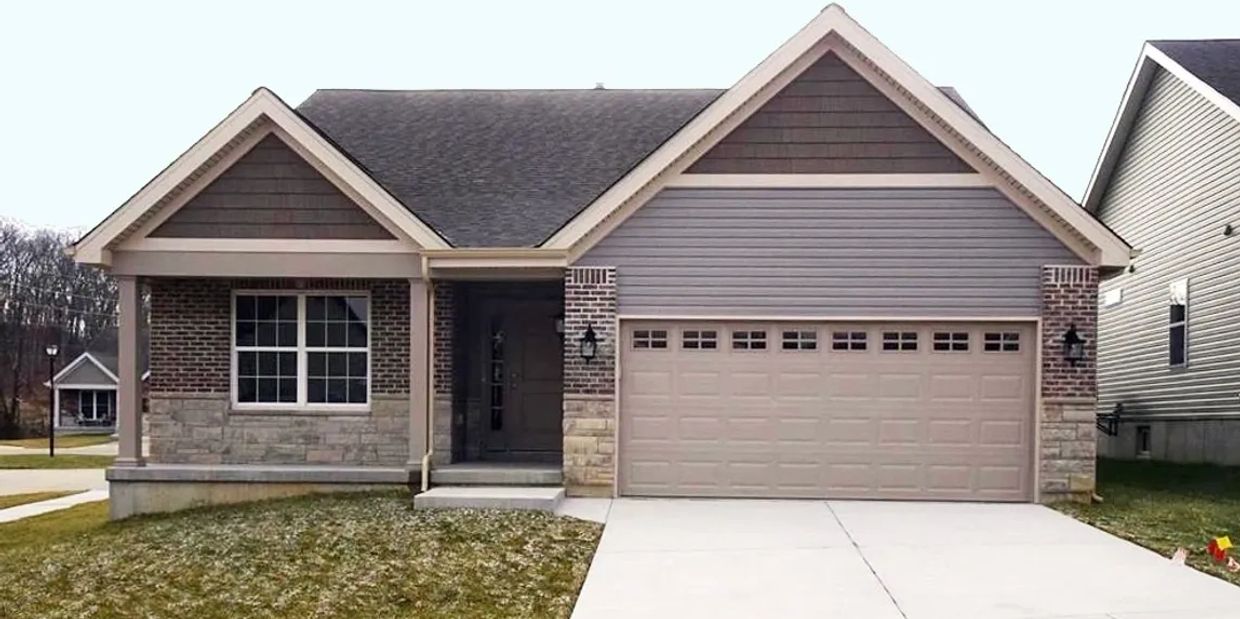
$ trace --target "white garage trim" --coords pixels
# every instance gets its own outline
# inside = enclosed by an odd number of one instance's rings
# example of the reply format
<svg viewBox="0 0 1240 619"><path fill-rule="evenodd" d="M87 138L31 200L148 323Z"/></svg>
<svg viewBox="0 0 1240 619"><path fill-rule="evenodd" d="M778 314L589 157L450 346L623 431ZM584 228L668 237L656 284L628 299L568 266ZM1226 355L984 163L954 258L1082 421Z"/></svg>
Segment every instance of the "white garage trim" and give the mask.
<svg viewBox="0 0 1240 619"><path fill-rule="evenodd" d="M639 321L678 321L757 322L936 322L1021 322L1030 323L1041 320L1035 316L961 316L951 317L929 316L839 316L817 315L792 316L736 315L657 315L621 314L618 320Z"/></svg>

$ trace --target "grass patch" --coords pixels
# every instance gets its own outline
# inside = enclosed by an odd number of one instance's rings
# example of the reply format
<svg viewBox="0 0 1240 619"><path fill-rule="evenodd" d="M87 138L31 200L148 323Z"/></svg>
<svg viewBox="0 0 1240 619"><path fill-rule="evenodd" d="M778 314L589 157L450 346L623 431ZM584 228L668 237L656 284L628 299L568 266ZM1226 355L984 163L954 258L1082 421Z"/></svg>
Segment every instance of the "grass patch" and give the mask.
<svg viewBox="0 0 1240 619"><path fill-rule="evenodd" d="M111 466L115 457L111 456L93 455L65 454L50 457L45 454L32 454L4 455L0 454L0 469L73 469L106 468Z"/></svg>
<svg viewBox="0 0 1240 619"><path fill-rule="evenodd" d="M601 533L601 525L537 512L507 512L478 510L414 511L405 492L313 496L106 522L106 503L88 504L0 527L0 616L16 619L88 617L103 619L128 617L221 619L239 617L262 619L313 617L323 619L501 617L568 617Z"/></svg>
<svg viewBox="0 0 1240 619"><path fill-rule="evenodd" d="M109 434L85 435L72 435L56 436L55 443L57 449L93 446L114 442ZM33 449L46 449L48 444L48 438L37 438L18 439L8 440L0 440L0 445Z"/></svg>
<svg viewBox="0 0 1240 619"><path fill-rule="evenodd" d="M1179 546L1189 550L1189 565L1240 586L1240 574L1228 572L1223 565L1214 563L1205 551L1206 544L1213 537L1230 535L1234 542L1240 543L1240 467L1227 467L1142 461L1122 461L1099 459L1099 493L1104 499L1103 503L1090 505L1060 504L1055 508L1092 525L1169 557Z"/></svg>
<svg viewBox="0 0 1240 619"><path fill-rule="evenodd" d="M5 495L0 495L0 509L5 509L12 507L58 498L79 493L76 491L61 491L57 492L45 492Z"/></svg>

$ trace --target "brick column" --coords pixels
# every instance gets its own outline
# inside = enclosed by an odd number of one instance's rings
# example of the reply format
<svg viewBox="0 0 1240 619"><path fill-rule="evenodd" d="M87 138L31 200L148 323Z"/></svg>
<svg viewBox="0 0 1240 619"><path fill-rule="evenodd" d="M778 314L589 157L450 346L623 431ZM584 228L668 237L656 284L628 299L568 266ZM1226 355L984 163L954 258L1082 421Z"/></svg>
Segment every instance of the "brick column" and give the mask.
<svg viewBox="0 0 1240 619"><path fill-rule="evenodd" d="M435 464L443 464L452 462L454 415L452 398L453 380L453 361L455 313L455 286L450 282L433 282L433 347L432 352L433 374L433 442L434 452L432 459Z"/></svg>
<svg viewBox="0 0 1240 619"><path fill-rule="evenodd" d="M564 482L568 493L573 496L613 496L615 483L616 427L615 389L617 342L617 303L615 269L611 267L573 267L566 271L564 294L565 319L563 433ZM580 356L580 341L588 327L594 330L599 343L596 357L588 362Z"/></svg>
<svg viewBox="0 0 1240 619"><path fill-rule="evenodd" d="M1097 394L1096 375L1098 271L1093 267L1071 266L1047 266L1042 268L1042 363L1039 464L1039 483L1041 501L1048 503L1062 500L1089 501L1095 488L1096 458L1096 414ZM1086 342L1085 358L1074 365L1064 358L1063 336L1072 326Z"/></svg>

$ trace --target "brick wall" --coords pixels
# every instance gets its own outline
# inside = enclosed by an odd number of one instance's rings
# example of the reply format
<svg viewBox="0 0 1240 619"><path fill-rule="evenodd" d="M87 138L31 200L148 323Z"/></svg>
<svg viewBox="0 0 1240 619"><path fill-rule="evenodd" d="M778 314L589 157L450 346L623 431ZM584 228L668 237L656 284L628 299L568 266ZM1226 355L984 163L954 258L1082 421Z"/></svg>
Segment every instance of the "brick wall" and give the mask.
<svg viewBox="0 0 1240 619"><path fill-rule="evenodd" d="M436 395L451 395L453 382L453 365L455 330L454 324L456 287L453 282L433 282L434 319L433 336L434 391Z"/></svg>
<svg viewBox="0 0 1240 619"><path fill-rule="evenodd" d="M578 267L568 269L565 280L564 298L565 318L564 394L610 395L615 391L617 298L614 267ZM597 357L588 362L580 357L580 339L585 333L588 326L593 328L599 343Z"/></svg>
<svg viewBox="0 0 1240 619"><path fill-rule="evenodd" d="M371 350L372 394L404 394L408 392L409 329L408 308L409 284L404 280L273 280L174 279L152 279L151 283L150 346L151 367L150 390L154 393L229 393L231 381L231 291L235 289L256 290L369 290L371 294Z"/></svg>
<svg viewBox="0 0 1240 619"><path fill-rule="evenodd" d="M566 270L564 291L565 325L563 429L564 435L564 481L569 494L577 496L611 496L614 488L616 437L615 383L617 338L616 328L617 300L615 269L611 267L579 267ZM580 340L588 326L592 327L599 341L597 357L587 363L580 355Z"/></svg>
<svg viewBox="0 0 1240 619"><path fill-rule="evenodd" d="M404 466L408 460L409 390L409 283L405 280L257 280L155 279L151 281L150 347L151 361L149 424L152 462L211 464L312 464ZM231 290L369 290L371 297L370 335L372 386L370 411L358 413L328 414L312 411L232 412L229 395L231 380Z"/></svg>
<svg viewBox="0 0 1240 619"><path fill-rule="evenodd" d="M1042 408L1040 412L1039 483L1043 502L1071 500L1089 501L1095 487L1096 463L1096 432L1095 421L1097 390L1096 374L1098 273L1097 268L1077 266L1047 266L1042 269ZM1073 326L1086 343L1086 357L1074 365L1064 358L1063 335Z"/></svg>

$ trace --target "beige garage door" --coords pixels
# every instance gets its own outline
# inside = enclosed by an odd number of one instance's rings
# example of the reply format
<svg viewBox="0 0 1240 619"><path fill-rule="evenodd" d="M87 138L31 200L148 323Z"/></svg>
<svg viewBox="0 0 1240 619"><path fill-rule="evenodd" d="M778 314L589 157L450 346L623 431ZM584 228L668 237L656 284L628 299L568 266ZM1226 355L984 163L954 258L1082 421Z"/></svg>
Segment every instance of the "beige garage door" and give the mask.
<svg viewBox="0 0 1240 619"><path fill-rule="evenodd" d="M620 489L626 496L810 497L1020 501L1031 500L1034 389L1035 327L1024 323L969 324L626 322L622 331L620 442Z"/></svg>

